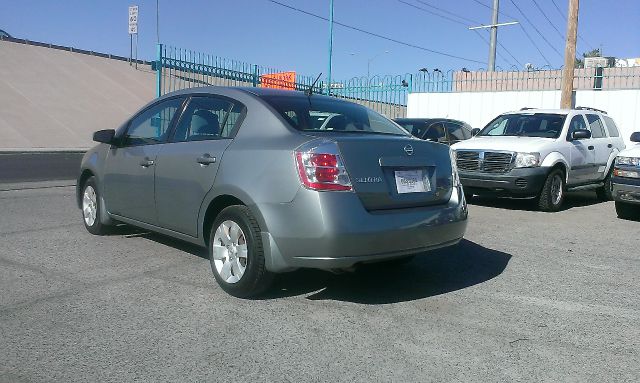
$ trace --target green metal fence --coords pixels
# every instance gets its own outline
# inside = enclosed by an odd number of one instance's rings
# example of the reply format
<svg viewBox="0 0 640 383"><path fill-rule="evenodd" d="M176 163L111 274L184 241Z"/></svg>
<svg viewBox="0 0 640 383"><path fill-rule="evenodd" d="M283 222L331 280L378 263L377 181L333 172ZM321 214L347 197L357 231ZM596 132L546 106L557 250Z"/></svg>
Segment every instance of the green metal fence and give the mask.
<svg viewBox="0 0 640 383"><path fill-rule="evenodd" d="M494 71L444 71L424 68L414 74L394 75L353 78L345 81L332 81L328 90L325 82L321 78L314 87L314 92L346 99L369 107L391 118L406 116L407 95L412 92L470 92L557 90L561 88L562 70ZM273 68L159 44L156 61L154 65L157 72L157 96L181 89L207 85L261 87L277 87L286 89L307 90L315 80L315 76L308 76ZM640 89L640 67L620 68L599 68L576 69L574 75L574 86L575 90L632 89Z"/></svg>

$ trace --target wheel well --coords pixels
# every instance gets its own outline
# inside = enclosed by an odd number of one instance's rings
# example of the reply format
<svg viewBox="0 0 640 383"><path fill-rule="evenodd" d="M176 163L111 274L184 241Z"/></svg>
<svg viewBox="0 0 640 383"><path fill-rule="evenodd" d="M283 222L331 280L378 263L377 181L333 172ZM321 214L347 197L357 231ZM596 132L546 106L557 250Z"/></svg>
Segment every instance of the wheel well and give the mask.
<svg viewBox="0 0 640 383"><path fill-rule="evenodd" d="M209 205L206 211L203 226L203 235L205 243L208 247L209 237L209 233L214 221L220 212L224 209L229 206L236 205L245 205L242 201L237 198L230 195L222 195L215 198Z"/></svg>
<svg viewBox="0 0 640 383"><path fill-rule="evenodd" d="M77 191L78 189L77 196L77 202L80 207L81 201L82 190L84 185L84 184L87 180L89 178L94 175L90 170L86 169L81 173L81 175L78 180L78 186Z"/></svg>
<svg viewBox="0 0 640 383"><path fill-rule="evenodd" d="M557 169L561 170L564 174L565 178L565 183L568 179L568 173L566 167L563 163L557 163L551 168L550 172L551 172Z"/></svg>

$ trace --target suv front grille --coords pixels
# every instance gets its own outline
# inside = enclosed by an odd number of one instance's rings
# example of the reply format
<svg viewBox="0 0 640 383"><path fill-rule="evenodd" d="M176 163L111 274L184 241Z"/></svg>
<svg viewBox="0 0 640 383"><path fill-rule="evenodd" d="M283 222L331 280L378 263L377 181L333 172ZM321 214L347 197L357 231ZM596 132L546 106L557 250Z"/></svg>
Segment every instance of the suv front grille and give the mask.
<svg viewBox="0 0 640 383"><path fill-rule="evenodd" d="M478 171L490 173L504 173L510 170L513 159L513 153L509 152L471 151L456 151L457 165L459 169L469 171Z"/></svg>

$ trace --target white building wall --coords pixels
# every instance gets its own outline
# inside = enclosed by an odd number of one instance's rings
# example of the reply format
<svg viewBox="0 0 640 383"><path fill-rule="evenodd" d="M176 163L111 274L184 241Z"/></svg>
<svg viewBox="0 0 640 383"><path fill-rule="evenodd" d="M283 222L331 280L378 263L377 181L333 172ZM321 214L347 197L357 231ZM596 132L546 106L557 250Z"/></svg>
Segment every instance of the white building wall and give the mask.
<svg viewBox="0 0 640 383"><path fill-rule="evenodd" d="M464 92L442 93L411 93L408 97L407 117L411 118L430 117L437 117L458 119L466 122L475 128L481 128L499 114L508 111L518 110L523 107L540 108L558 108L560 101L560 91L504 91L502 92ZM576 106L587 106L604 110L614 119L627 143L632 132L640 130L640 88L629 90L607 90L599 91L585 90L576 92Z"/></svg>

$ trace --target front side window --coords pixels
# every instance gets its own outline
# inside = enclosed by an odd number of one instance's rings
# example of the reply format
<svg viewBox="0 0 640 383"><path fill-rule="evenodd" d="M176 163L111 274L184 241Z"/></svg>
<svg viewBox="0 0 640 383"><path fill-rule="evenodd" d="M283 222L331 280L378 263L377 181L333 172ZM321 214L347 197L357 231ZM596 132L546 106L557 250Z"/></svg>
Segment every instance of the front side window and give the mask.
<svg viewBox="0 0 640 383"><path fill-rule="evenodd" d="M574 116L571 120L569 124L569 127L567 135L567 139L571 141L572 133L578 130L588 130L590 131L589 127L587 126L583 117L583 116L578 114Z"/></svg>
<svg viewBox="0 0 640 383"><path fill-rule="evenodd" d="M243 106L227 99L212 97L194 97L190 101L177 126L173 138L173 142L196 141L211 140L225 138L230 138L233 134L236 126L243 110Z"/></svg>
<svg viewBox="0 0 640 383"><path fill-rule="evenodd" d="M422 138L429 124L425 122L418 122L403 120L396 120L396 123L401 126L415 137Z"/></svg>
<svg viewBox="0 0 640 383"><path fill-rule="evenodd" d="M606 123L609 132L609 136L614 137L618 137L620 136L619 131L614 121L611 117L607 116L603 116Z"/></svg>
<svg viewBox="0 0 640 383"><path fill-rule="evenodd" d="M173 98L161 102L147 109L132 119L123 140L125 146L130 146L152 144L160 143L165 141L174 116L176 112L181 106L184 100L183 98Z"/></svg>
<svg viewBox="0 0 640 383"><path fill-rule="evenodd" d="M471 129L468 129L457 123L451 122L447 122L446 124L451 141L455 142L465 140L471 138Z"/></svg>
<svg viewBox="0 0 640 383"><path fill-rule="evenodd" d="M320 97L263 96L262 98L282 116L294 129L307 132L330 133L338 132L343 133L386 134L406 136L410 134L385 117L363 106L347 102Z"/></svg>
<svg viewBox="0 0 640 383"><path fill-rule="evenodd" d="M602 122L598 115L592 114L586 114L587 120L589 124L593 139L594 138L601 138L606 137L606 135L604 131L604 127Z"/></svg>
<svg viewBox="0 0 640 383"><path fill-rule="evenodd" d="M439 123L435 123L430 125L422 138L429 141L438 142L447 142L447 134L443 123Z"/></svg>
<svg viewBox="0 0 640 383"><path fill-rule="evenodd" d="M487 125L477 136L518 136L533 137L558 138L562 130L566 115L562 114L544 113L519 113L515 114L507 114L499 116Z"/></svg>

